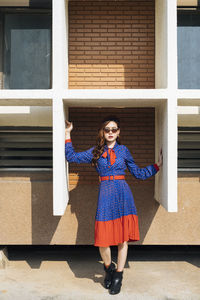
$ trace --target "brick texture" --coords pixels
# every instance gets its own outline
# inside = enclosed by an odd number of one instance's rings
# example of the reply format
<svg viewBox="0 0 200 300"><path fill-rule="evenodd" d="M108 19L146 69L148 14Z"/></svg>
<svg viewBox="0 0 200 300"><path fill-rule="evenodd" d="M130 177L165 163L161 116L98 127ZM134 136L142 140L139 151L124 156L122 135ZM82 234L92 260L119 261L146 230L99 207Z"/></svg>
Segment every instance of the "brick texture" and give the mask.
<svg viewBox="0 0 200 300"><path fill-rule="evenodd" d="M154 150L155 152L154 143L155 137L154 133L155 131L154 122L155 118L154 113L154 108L125 108L121 109L105 108L69 108L69 120L73 122L74 128L72 132L72 141L76 151L83 151L90 148L95 145L98 127L101 121L106 115L115 114L120 118L121 124L121 138L122 144L126 145L131 152L136 163L141 167L155 163L154 158ZM87 164L75 164L71 163L69 166L69 182L71 186L79 184L98 184L98 175L93 167ZM143 184L143 181L135 179L127 170L126 180L131 183ZM150 183L155 179L152 177L145 181L145 184Z"/></svg>
<svg viewBox="0 0 200 300"><path fill-rule="evenodd" d="M141 0L137 1L133 0L125 1L121 0L93 1L82 0L82 1L73 0L69 2L69 89L115 89L136 88L138 89L155 88L155 28L154 24L155 18L155 5L154 0Z"/></svg>

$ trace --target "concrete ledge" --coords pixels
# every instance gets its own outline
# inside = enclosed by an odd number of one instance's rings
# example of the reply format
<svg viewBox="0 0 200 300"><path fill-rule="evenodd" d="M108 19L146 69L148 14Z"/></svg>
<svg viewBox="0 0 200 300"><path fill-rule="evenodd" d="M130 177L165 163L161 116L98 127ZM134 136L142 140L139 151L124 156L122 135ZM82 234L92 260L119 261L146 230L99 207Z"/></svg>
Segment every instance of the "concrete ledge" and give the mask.
<svg viewBox="0 0 200 300"><path fill-rule="evenodd" d="M8 256L7 247L0 247L0 269L5 269L9 264Z"/></svg>

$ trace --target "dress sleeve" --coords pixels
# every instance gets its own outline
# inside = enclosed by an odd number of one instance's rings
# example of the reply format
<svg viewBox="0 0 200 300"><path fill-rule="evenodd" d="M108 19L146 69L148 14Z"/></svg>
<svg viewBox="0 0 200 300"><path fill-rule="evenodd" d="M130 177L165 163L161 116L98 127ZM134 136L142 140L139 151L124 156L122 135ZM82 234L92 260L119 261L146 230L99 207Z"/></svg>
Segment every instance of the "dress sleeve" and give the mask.
<svg viewBox="0 0 200 300"><path fill-rule="evenodd" d="M157 164L153 164L143 168L139 168L135 163L133 158L129 150L126 147L126 157L125 159L127 167L131 174L137 178L137 179L141 179L144 180L149 178L150 177L155 175L159 170L159 168Z"/></svg>
<svg viewBox="0 0 200 300"><path fill-rule="evenodd" d="M67 161L71 163L71 162L80 163L91 163L93 156L92 152L94 148L95 147L93 147L88 150L81 152L75 152L74 148L73 147L71 139L67 139L69 140L65 140L65 156Z"/></svg>

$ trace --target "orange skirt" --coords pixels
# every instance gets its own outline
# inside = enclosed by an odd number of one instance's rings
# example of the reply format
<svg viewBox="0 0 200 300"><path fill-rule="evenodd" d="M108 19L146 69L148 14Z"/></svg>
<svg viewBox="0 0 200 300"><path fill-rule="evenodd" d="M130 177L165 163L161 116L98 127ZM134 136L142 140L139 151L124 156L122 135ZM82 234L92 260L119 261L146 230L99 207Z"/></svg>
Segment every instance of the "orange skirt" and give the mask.
<svg viewBox="0 0 200 300"><path fill-rule="evenodd" d="M136 215L131 214L114 220L106 221L95 221L95 241L94 246L105 247L111 246L113 245L117 245L124 242L125 241L129 242L132 241L138 241L139 239L139 235L138 216Z"/></svg>

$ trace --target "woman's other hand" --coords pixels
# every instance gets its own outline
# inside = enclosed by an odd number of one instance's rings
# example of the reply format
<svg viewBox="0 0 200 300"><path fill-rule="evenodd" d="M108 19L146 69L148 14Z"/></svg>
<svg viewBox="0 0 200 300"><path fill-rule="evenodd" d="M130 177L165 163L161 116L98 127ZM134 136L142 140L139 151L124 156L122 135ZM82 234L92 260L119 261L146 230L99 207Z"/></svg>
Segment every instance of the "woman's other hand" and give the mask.
<svg viewBox="0 0 200 300"><path fill-rule="evenodd" d="M158 167L161 167L163 164L163 158L162 149L161 147L159 155L158 164L157 162Z"/></svg>

